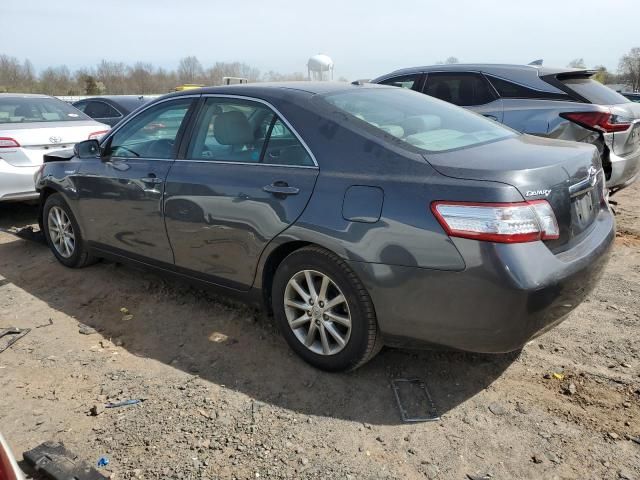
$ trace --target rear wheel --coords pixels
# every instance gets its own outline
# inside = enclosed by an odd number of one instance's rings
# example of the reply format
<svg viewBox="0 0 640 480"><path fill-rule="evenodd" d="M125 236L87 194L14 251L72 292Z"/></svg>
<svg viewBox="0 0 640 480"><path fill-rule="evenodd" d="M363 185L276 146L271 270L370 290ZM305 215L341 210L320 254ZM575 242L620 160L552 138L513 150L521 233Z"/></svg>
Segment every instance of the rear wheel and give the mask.
<svg viewBox="0 0 640 480"><path fill-rule="evenodd" d="M76 220L71 210L60 194L56 193L49 196L46 200L43 210L43 226L45 237L50 248L56 258L64 265L68 267L77 268L94 263L95 259L90 255L85 245Z"/></svg>
<svg viewBox="0 0 640 480"><path fill-rule="evenodd" d="M277 323L291 348L307 362L318 368L330 371L351 370L357 368L375 356L382 345L372 302L368 293L358 278L345 262L334 254L319 247L306 247L294 252L284 259L275 274L272 295L272 304Z"/></svg>

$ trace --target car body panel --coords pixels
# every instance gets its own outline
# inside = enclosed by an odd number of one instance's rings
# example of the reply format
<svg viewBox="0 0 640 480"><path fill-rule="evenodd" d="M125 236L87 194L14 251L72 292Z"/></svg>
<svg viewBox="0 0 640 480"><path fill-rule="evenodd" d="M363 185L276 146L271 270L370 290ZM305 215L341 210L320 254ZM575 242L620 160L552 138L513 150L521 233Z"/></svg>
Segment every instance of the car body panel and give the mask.
<svg viewBox="0 0 640 480"><path fill-rule="evenodd" d="M112 96L89 97L73 103L73 106L79 109L95 120L113 127L131 113L150 101L154 97L131 95L110 95ZM100 108L100 104L105 104L107 107ZM111 110L112 114L101 113ZM97 103L97 109L93 106Z"/></svg>
<svg viewBox="0 0 640 480"><path fill-rule="evenodd" d="M216 283L247 291L253 283L257 262L266 244L284 230L300 216L312 194L318 172L317 168L297 168L293 167L183 160L177 160L173 165L167 179L164 200L166 231L174 252L176 266L209 276ZM263 188L280 182L299 189L298 194L283 196L266 192Z"/></svg>

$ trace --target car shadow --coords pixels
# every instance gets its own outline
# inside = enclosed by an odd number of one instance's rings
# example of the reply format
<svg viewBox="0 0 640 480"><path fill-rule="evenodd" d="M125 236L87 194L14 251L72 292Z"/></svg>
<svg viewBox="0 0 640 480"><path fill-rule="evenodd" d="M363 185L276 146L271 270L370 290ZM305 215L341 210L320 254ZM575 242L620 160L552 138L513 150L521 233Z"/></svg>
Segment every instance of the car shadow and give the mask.
<svg viewBox="0 0 640 480"><path fill-rule="evenodd" d="M97 330L105 337L135 355L152 359L219 385L244 393L255 400L303 414L352 420L370 424L385 425L402 423L390 381L399 378L419 378L425 380L439 415L445 414L485 389L514 361L516 355L482 355L466 353L385 349L373 360L353 373L326 373L310 367L292 353L268 316L259 311L177 281L164 279L154 273L140 271L127 266L105 262L80 270L68 269L58 264L44 245L17 239L0 244L0 275L12 283L55 309Z"/></svg>

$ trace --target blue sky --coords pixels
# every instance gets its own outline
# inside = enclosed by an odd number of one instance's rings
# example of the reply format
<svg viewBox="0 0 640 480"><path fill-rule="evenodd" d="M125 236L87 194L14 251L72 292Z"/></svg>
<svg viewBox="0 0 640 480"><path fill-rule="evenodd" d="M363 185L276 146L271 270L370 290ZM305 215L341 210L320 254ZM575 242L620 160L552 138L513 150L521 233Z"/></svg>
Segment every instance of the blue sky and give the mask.
<svg viewBox="0 0 640 480"><path fill-rule="evenodd" d="M181 57L194 54L206 66L216 61L243 61L264 71L273 70L285 73L304 71L308 56L322 52L333 57L336 77L368 78L402 67L430 64L454 55L463 62L525 63L542 57L547 65L564 66L575 57L583 57L588 66L602 64L615 71L619 58L633 47L640 47L640 0L439 0L324 0L320 1L262 0L100 0L0 0L0 53L31 60L38 70L51 65L65 64L71 68L94 65L103 59L132 63L139 60L174 69Z"/></svg>

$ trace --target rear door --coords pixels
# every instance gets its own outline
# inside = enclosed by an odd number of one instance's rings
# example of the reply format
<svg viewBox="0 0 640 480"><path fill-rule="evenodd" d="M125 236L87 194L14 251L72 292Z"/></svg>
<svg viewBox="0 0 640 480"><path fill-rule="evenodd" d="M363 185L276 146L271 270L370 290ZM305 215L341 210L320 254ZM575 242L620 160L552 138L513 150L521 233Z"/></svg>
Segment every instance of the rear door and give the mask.
<svg viewBox="0 0 640 480"><path fill-rule="evenodd" d="M268 242L294 222L303 211L312 193L318 172L314 158L291 126L270 106L258 100L220 96L203 97L200 110L190 130L190 139L172 167L166 182L164 209L166 229L175 255L175 265L192 275L239 290L248 290L253 282L259 257Z"/></svg>
<svg viewBox="0 0 640 480"><path fill-rule="evenodd" d="M178 97L158 103L141 112L121 126L102 144L105 151L102 158L82 160L77 178L77 190L79 197L79 206L87 238L99 248L133 257L139 257L169 264L173 264L173 255L166 235L162 213L162 200L165 179L175 156L178 141L188 113L196 101L196 97Z"/></svg>
<svg viewBox="0 0 640 480"><path fill-rule="evenodd" d="M424 87L423 93L471 110L501 123L503 119L503 109L502 100L498 98L493 89L484 76L477 72L428 72Z"/></svg>

